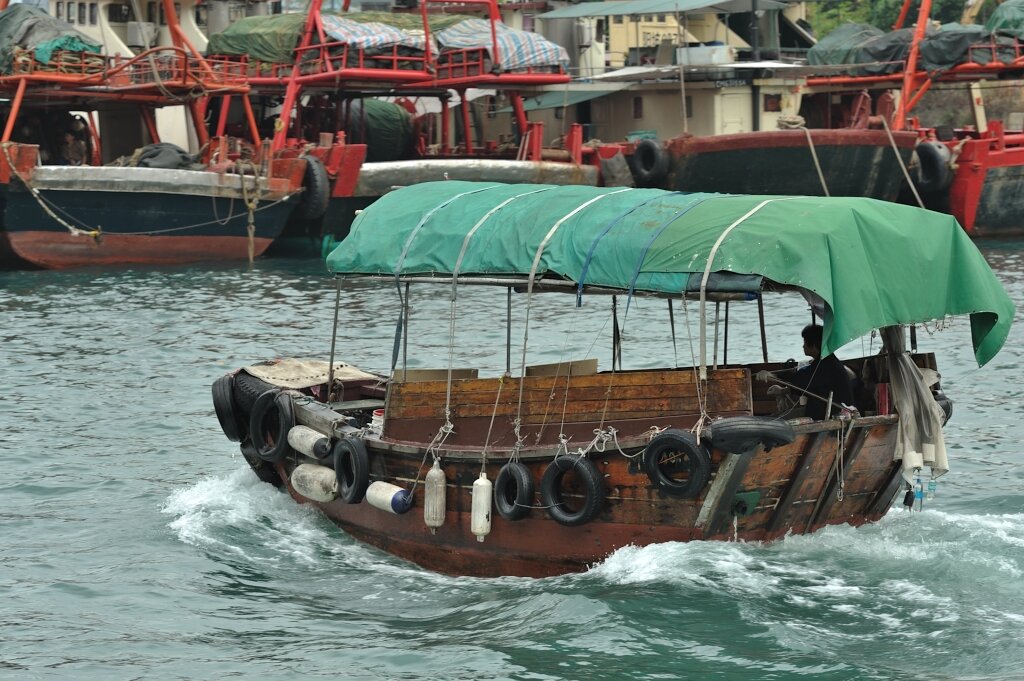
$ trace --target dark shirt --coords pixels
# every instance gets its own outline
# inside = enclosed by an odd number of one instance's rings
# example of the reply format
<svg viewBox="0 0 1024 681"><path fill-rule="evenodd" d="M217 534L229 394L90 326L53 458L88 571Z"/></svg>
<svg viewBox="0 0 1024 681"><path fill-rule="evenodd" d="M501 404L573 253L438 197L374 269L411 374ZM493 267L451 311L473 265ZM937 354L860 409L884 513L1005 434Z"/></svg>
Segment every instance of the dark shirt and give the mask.
<svg viewBox="0 0 1024 681"><path fill-rule="evenodd" d="M833 414L838 413L839 404L853 405L854 401L852 384L845 366L832 354L826 357L813 361L807 366L784 373L780 373L780 378L810 393L807 397L806 415L816 420L824 420L829 394L832 393ZM818 399L815 395L823 399Z"/></svg>

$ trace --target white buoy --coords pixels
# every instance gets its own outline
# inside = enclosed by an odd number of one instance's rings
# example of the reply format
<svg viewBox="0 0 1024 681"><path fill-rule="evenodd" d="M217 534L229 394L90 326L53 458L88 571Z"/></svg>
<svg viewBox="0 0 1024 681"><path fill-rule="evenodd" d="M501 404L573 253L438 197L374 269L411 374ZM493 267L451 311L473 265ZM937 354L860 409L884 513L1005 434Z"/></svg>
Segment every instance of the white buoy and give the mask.
<svg viewBox="0 0 1024 681"><path fill-rule="evenodd" d="M335 500L338 496L337 478L333 469L315 464L300 464L291 473L290 482L292 486L301 496L314 501L326 503Z"/></svg>
<svg viewBox="0 0 1024 681"><path fill-rule="evenodd" d="M493 492L493 484L487 479L485 471L481 471L480 476L473 484L472 493L471 524L471 531L477 538L478 542L483 542L486 535L491 531L491 511Z"/></svg>
<svg viewBox="0 0 1024 681"><path fill-rule="evenodd" d="M430 529L432 534L436 532L436 528L442 526L445 520L446 504L446 479L437 459L435 459L432 467L425 476L424 495L424 522Z"/></svg>
<svg viewBox="0 0 1024 681"><path fill-rule="evenodd" d="M366 501L375 508L396 514L404 514L411 508L412 498L408 491L396 485L380 481L374 481L368 486L365 497Z"/></svg>
<svg viewBox="0 0 1024 681"><path fill-rule="evenodd" d="M296 425L289 430L287 437L289 445L297 451L307 456L320 460L325 458L331 451L330 439L323 434L305 425Z"/></svg>

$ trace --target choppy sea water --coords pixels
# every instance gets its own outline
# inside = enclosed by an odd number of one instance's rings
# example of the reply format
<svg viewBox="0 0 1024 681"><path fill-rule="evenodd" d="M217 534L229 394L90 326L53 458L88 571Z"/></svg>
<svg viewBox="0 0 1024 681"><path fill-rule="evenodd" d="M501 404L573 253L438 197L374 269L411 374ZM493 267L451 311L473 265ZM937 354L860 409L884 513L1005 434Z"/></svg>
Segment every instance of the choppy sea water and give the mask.
<svg viewBox="0 0 1024 681"><path fill-rule="evenodd" d="M454 578L432 574L355 541L317 514L257 480L218 428L209 399L212 380L234 367L275 356L328 356L334 286L313 262L265 260L253 268L218 266L66 272L0 272L0 463L0 678L149 679L684 679L1024 679L1024 429L1024 323L1017 325L1001 355L981 370L972 361L966 319L920 333L920 349L937 351L945 390L956 404L946 435L954 470L939 482L938 497L920 514L894 509L879 523L861 528L835 527L769 544L695 542L622 549L586 573L539 580ZM595 356L609 366L607 300L578 309L531 307L531 362ZM338 356L368 369L385 370L389 363L397 304L393 288L346 287ZM505 364L504 298L502 293L464 291L457 297L456 332L462 365L498 372ZM625 319L625 363L641 366L690 361L682 331L696 310L674 309L679 342L672 344L663 302L634 301ZM444 287L413 294L411 366L446 366L450 307ZM771 358L800 357L798 330L810 314L791 300L768 302ZM1019 307L1024 303L1024 244L980 245ZM756 310L730 309L730 360L757 357ZM877 341L866 339L841 350L840 357L878 349Z"/></svg>

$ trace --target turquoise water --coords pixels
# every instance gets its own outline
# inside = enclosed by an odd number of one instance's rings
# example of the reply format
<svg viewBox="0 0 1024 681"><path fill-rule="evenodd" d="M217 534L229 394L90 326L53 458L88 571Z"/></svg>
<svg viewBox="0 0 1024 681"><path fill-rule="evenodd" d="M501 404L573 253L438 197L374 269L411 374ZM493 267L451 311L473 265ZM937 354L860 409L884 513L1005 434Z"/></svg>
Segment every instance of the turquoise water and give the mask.
<svg viewBox="0 0 1024 681"><path fill-rule="evenodd" d="M319 515L257 480L219 429L210 404L210 383L235 366L274 356L328 356L334 286L308 262L267 260L255 266L0 273L0 457L6 474L0 482L0 678L149 679L682 679L1018 679L1024 677L1024 401L1019 378L1024 365L1024 323L989 367L972 364L966 319L920 337L921 348L938 352L944 387L956 406L946 433L953 469L924 513L893 510L878 524L857 529L841 526L767 545L699 542L623 549L584 574L537 580L452 578L429 573L352 540ZM391 355L395 291L358 285L346 291L339 356L368 369L386 370ZM578 310L531 310L532 362L595 356L607 367L609 326L600 301ZM468 291L459 295L456 334L461 365L499 372L504 365L503 293ZM662 303L640 302L631 307L625 326L626 366L690 360L688 343L671 344ZM445 367L450 308L445 288L414 293L412 327L419 346L409 364ZM809 314L791 301L770 301L771 358L800 357L798 330ZM1024 301L1024 250L1003 243L982 246L1019 307ZM730 361L757 356L755 310L731 309ZM850 356L879 347L868 338L839 352ZM696 310L676 309L676 326L683 329Z"/></svg>

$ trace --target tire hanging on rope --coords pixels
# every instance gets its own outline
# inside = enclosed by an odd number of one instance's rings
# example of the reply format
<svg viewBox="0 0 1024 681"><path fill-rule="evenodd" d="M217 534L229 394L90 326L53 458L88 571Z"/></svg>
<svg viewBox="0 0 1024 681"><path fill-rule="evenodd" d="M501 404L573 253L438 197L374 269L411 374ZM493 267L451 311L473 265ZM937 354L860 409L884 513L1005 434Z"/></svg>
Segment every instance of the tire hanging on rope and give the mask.
<svg viewBox="0 0 1024 681"><path fill-rule="evenodd" d="M342 438L334 446L332 451L333 463L338 486L339 497L347 503L352 504L361 502L365 496L366 491L369 484L369 468L368 455L364 442L357 438Z"/></svg>
<svg viewBox="0 0 1024 681"><path fill-rule="evenodd" d="M527 516L533 504L535 489L533 479L529 470L523 463L511 461L504 466L500 470L494 484L494 501L499 514L507 520L514 521L519 520Z"/></svg>
<svg viewBox="0 0 1024 681"><path fill-rule="evenodd" d="M711 465L710 455L705 447L697 442L697 438L692 433L675 429L668 429L654 437L648 445L644 453L644 465L645 471L653 484L668 495L689 499L696 498L710 479Z"/></svg>
<svg viewBox="0 0 1024 681"><path fill-rule="evenodd" d="M565 526L579 526L593 519L603 506L604 500L604 488L603 477L592 461L584 457L578 458L567 456L561 456L554 459L548 466L541 480L540 489L542 501L552 519ZM574 473L582 490L582 503L576 510L572 510L566 502L567 495L563 489L563 481L570 472Z"/></svg>
<svg viewBox="0 0 1024 681"><path fill-rule="evenodd" d="M257 450L258 456L265 461L272 462L280 461L293 451L287 441L288 432L295 424L294 409L291 396L279 389L275 388L265 392L257 398L250 416L250 438Z"/></svg>

